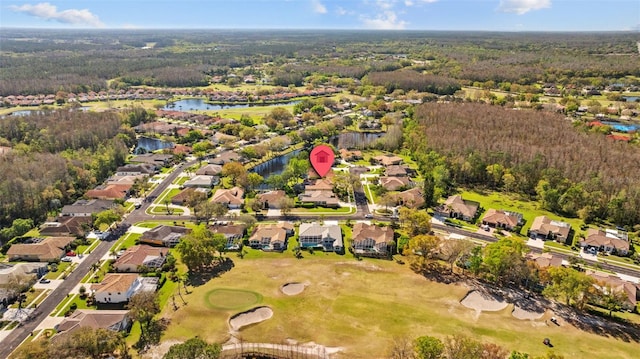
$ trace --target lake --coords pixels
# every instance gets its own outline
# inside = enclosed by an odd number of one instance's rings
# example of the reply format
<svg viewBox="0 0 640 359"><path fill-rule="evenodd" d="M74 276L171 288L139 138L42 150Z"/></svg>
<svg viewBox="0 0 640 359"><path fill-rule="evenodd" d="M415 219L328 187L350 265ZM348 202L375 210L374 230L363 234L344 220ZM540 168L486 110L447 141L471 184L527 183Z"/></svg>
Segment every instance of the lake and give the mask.
<svg viewBox="0 0 640 359"><path fill-rule="evenodd" d="M165 141L159 139L142 136L138 137L138 142L134 151L135 154L141 154L150 152L162 149L169 148L173 147L175 145L171 142Z"/></svg>
<svg viewBox="0 0 640 359"><path fill-rule="evenodd" d="M267 104L257 103L225 104L224 105L207 103L204 99L196 98L186 99L168 103L163 109L166 111L194 111L215 110L219 110L231 108L265 107L273 107L289 105L298 103L301 101L291 101L279 103L271 103Z"/></svg>

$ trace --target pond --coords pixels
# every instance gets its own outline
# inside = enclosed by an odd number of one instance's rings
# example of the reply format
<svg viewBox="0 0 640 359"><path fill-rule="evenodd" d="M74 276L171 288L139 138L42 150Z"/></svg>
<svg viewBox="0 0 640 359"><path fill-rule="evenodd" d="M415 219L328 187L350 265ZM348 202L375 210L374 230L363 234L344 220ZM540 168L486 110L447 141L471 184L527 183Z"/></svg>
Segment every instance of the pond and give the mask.
<svg viewBox="0 0 640 359"><path fill-rule="evenodd" d="M276 157L257 165L250 170L260 175L265 179L272 175L281 174L283 173L290 159L298 155L302 150L298 149L290 152L286 154Z"/></svg>
<svg viewBox="0 0 640 359"><path fill-rule="evenodd" d="M623 96L623 99L627 102L640 102L640 97L638 96Z"/></svg>
<svg viewBox="0 0 640 359"><path fill-rule="evenodd" d="M606 125L610 126L617 131L622 132L631 132L635 131L640 130L640 124L624 124L619 122L611 121L602 121L603 124Z"/></svg>
<svg viewBox="0 0 640 359"><path fill-rule="evenodd" d="M16 116L28 116L34 114L44 114L45 112L44 110L36 109L31 109L27 110L20 110L14 111L7 115ZM84 107L79 107L69 110L72 111L77 110L87 112L90 108L91 107L82 106ZM3 118L6 116L2 116Z"/></svg>
<svg viewBox="0 0 640 359"><path fill-rule="evenodd" d="M331 138L330 143L337 149L365 149L370 147L381 138L385 135L385 132L345 132Z"/></svg>
<svg viewBox="0 0 640 359"><path fill-rule="evenodd" d="M171 142L165 141L159 139L142 136L140 136L136 147L134 151L135 154L141 154L150 152L162 149L169 148L173 147L175 145Z"/></svg>
<svg viewBox="0 0 640 359"><path fill-rule="evenodd" d="M162 110L173 111L177 110L182 111L190 111L213 110L218 110L232 108L264 107L275 107L295 104L301 101L292 101L277 103L261 104L263 103L255 103L223 104L225 105L207 103L204 99L198 98L194 98L190 99L186 99L168 103Z"/></svg>

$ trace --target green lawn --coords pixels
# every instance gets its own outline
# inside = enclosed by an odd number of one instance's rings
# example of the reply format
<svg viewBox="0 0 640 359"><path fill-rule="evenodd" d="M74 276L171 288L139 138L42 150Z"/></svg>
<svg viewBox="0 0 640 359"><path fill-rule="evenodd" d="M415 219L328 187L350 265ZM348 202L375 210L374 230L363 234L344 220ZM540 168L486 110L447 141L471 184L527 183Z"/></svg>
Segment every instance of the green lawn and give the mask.
<svg viewBox="0 0 640 359"><path fill-rule="evenodd" d="M61 262L57 264L57 269L54 273L54 271L49 271L45 276L45 278L50 279L56 279L69 267L71 263L67 262Z"/></svg>
<svg viewBox="0 0 640 359"><path fill-rule="evenodd" d="M64 316L64 313L68 311L73 303L77 304L77 309L97 309L97 305L90 305L92 306L87 305L86 299L87 298L83 299L78 295L74 295L72 300L67 301L65 305L60 309L62 309L58 316Z"/></svg>
<svg viewBox="0 0 640 359"><path fill-rule="evenodd" d="M148 213L153 214L162 215L166 215L167 213L167 209L165 205L164 204L162 205L155 205L150 207L147 211ZM169 211L171 215L180 215L184 213L184 210L180 208L170 207L169 206Z"/></svg>
<svg viewBox="0 0 640 359"><path fill-rule="evenodd" d="M29 290L25 292L26 298L22 305L23 308L27 308L33 305L34 301L44 290L45 289L32 289L34 290ZM18 308L19 303L17 302L16 302L9 307L11 308Z"/></svg>
<svg viewBox="0 0 640 359"><path fill-rule="evenodd" d="M353 207L326 208L323 207L318 207L314 208L296 208L292 209L291 214L298 214L302 215L307 214L323 214L330 215L345 214L356 213Z"/></svg>
<svg viewBox="0 0 640 359"><path fill-rule="evenodd" d="M511 315L513 304L501 311L478 313L459 304L469 289L463 285L436 283L412 272L409 267L392 261L365 259L357 261L345 256L317 252L313 254L303 251L304 259L295 259L291 253L265 253L259 258L233 258L234 268L200 287L190 288L191 293L184 297L189 304L176 310L165 305L162 315L171 321L161 340L184 340L197 335L210 342L225 342L230 338L228 322L229 318L245 309L218 309L208 306L209 293L221 289L255 292L262 296L262 302L246 306L266 305L273 309L273 317L263 322L242 329L237 337L247 342L284 343L291 338L303 344L311 341L324 345L343 348L336 358L378 358L389 352L395 338L414 338L423 334L441 338L455 334L463 334L483 342L495 343L511 350L527 352L534 356L544 355L549 349L541 344L541 338L550 337L555 346L554 351L566 358L636 358L638 344L582 331L568 324L559 328L545 325L545 320L553 316L550 312L538 320L518 320ZM295 296L284 295L280 290L281 286L291 282L308 283L303 293Z"/></svg>

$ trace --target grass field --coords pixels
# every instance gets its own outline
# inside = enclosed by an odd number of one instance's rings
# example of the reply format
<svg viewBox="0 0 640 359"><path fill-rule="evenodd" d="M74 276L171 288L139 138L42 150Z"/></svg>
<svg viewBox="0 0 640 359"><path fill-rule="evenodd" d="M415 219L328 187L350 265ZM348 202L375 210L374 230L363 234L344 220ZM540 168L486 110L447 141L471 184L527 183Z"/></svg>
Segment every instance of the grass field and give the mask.
<svg viewBox="0 0 640 359"><path fill-rule="evenodd" d="M430 335L442 338L456 333L469 335L475 339L498 344L510 350L524 351L536 356L545 354L548 348L541 344L542 338L549 337L555 346L554 351L568 358L636 358L638 343L630 343L581 331L567 324L560 327L545 325L544 320L524 321L511 317L512 304L502 311L479 314L458 304L469 289L462 285L446 285L429 281L411 271L408 266L389 261L364 260L360 261L335 255L311 255L304 253L305 258L299 260L283 254L255 259L240 259L233 256L234 268L202 286L193 288L185 298L188 304L175 311L166 305L162 315L172 320L162 340L183 340L197 335L209 341L224 342L230 338L228 323L229 318L245 309L214 309L208 303L211 292L221 288L259 293L263 298L260 304L273 308L273 318L242 330L241 339L247 342L285 343L288 337L302 343L313 341L323 345L343 348L339 358L376 358L385 357L393 342L394 337L414 338L421 335ZM290 282L306 282L310 284L301 295L287 296L280 292L280 286Z"/></svg>

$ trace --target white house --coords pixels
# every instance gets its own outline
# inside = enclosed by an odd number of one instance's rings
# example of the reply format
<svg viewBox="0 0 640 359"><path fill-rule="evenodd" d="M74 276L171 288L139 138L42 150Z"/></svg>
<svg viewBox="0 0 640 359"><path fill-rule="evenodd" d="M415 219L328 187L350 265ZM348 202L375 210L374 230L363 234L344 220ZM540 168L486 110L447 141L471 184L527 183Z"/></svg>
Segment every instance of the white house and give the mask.
<svg viewBox="0 0 640 359"><path fill-rule="evenodd" d="M91 286L91 290L96 303L123 303L128 302L131 297L135 294L142 291L154 291L157 289L158 277L141 277L136 274L123 274L107 273L102 282Z"/></svg>

